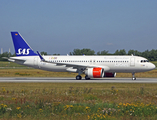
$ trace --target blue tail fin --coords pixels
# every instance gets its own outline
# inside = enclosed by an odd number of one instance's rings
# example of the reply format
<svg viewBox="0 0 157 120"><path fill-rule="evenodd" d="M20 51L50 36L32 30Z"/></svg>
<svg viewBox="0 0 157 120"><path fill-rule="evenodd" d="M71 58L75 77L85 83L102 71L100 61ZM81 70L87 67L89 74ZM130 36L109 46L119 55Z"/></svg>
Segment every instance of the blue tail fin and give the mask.
<svg viewBox="0 0 157 120"><path fill-rule="evenodd" d="M22 37L18 32L11 32L12 37L13 41L16 54L16 56L36 56L37 55L33 50L28 44Z"/></svg>

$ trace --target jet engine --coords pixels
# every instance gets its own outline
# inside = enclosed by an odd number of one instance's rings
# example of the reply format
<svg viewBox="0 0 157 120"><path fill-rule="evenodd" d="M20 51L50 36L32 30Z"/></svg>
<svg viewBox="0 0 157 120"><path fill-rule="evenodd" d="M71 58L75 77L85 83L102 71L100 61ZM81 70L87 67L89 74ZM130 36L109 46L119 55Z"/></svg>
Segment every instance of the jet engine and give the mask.
<svg viewBox="0 0 157 120"><path fill-rule="evenodd" d="M105 72L104 75L104 77L116 77L116 73L115 72L111 73L113 72Z"/></svg>
<svg viewBox="0 0 157 120"><path fill-rule="evenodd" d="M85 74L90 78L102 78L104 75L104 69L102 68L87 68L89 69L85 70Z"/></svg>

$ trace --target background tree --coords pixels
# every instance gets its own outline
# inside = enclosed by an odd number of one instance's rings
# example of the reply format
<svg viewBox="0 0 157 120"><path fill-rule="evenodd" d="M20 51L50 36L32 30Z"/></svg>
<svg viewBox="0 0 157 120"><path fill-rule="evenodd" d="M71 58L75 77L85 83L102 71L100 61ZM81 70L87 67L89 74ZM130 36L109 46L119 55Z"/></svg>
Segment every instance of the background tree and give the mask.
<svg viewBox="0 0 157 120"><path fill-rule="evenodd" d="M151 61L157 61L157 50L152 49L149 53L149 58L147 58Z"/></svg>
<svg viewBox="0 0 157 120"><path fill-rule="evenodd" d="M140 56L147 58L149 61L150 59L149 50L147 50L141 53L143 54Z"/></svg>
<svg viewBox="0 0 157 120"><path fill-rule="evenodd" d="M59 54L52 54L55 55L61 55Z"/></svg>
<svg viewBox="0 0 157 120"><path fill-rule="evenodd" d="M128 55L132 55L131 54L138 56L141 56L142 54L142 53L136 50L129 50L128 53Z"/></svg>
<svg viewBox="0 0 157 120"><path fill-rule="evenodd" d="M0 54L0 61L7 61L7 59L3 59L3 57L12 57L11 53L7 52L2 53L4 54Z"/></svg>
<svg viewBox="0 0 157 120"><path fill-rule="evenodd" d="M97 52L97 55L108 55L108 51L104 50L103 51L99 52L101 51Z"/></svg>
<svg viewBox="0 0 157 120"><path fill-rule="evenodd" d="M116 53L115 51L114 55L126 55L126 53L125 49L121 49L123 50L116 50Z"/></svg>
<svg viewBox="0 0 157 120"><path fill-rule="evenodd" d="M41 55L47 55L47 52L41 51L43 52L40 52Z"/></svg>
<svg viewBox="0 0 157 120"><path fill-rule="evenodd" d="M82 49L74 49L73 52L70 52L70 55L95 55L95 51L90 49L84 49L86 48Z"/></svg>

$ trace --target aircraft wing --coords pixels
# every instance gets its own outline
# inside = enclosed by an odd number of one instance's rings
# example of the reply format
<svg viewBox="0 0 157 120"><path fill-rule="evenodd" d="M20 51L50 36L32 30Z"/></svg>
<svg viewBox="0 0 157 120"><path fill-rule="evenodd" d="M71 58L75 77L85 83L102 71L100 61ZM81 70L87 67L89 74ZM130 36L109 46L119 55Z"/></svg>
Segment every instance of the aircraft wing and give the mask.
<svg viewBox="0 0 157 120"><path fill-rule="evenodd" d="M104 69L108 70L110 69L106 66L90 65L86 65L76 64L68 63L64 63L50 62L48 61L43 58L37 50L37 52L42 62L43 62L59 65L57 66L61 65L65 65L65 67L73 67L73 69L82 68L92 68L97 67L106 68Z"/></svg>

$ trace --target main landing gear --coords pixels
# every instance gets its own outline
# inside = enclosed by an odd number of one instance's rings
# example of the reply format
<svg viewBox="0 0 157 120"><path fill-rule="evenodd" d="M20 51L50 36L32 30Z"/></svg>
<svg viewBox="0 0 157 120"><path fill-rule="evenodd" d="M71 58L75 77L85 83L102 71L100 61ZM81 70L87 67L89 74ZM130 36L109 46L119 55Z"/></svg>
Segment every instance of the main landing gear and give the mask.
<svg viewBox="0 0 157 120"><path fill-rule="evenodd" d="M132 80L136 80L135 73L132 73Z"/></svg>
<svg viewBox="0 0 157 120"><path fill-rule="evenodd" d="M76 80L81 80L82 78L82 76L78 75L76 76ZM90 79L87 74L85 77L86 80L90 80Z"/></svg>
<svg viewBox="0 0 157 120"><path fill-rule="evenodd" d="M87 74L85 77L86 80L90 80L90 79Z"/></svg>
<svg viewBox="0 0 157 120"><path fill-rule="evenodd" d="M82 76L78 75L76 76L76 80L81 80L82 78Z"/></svg>
<svg viewBox="0 0 157 120"><path fill-rule="evenodd" d="M83 73L84 69L83 68L79 68L77 69L78 75L76 76L76 80L81 80L82 78L81 74Z"/></svg>

